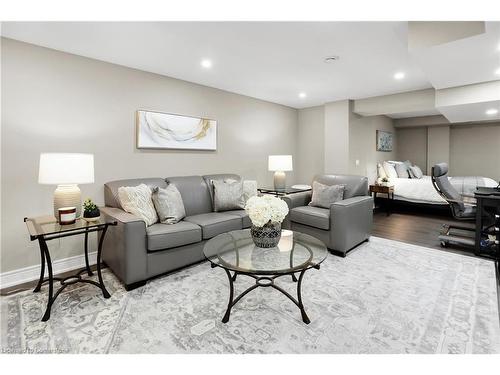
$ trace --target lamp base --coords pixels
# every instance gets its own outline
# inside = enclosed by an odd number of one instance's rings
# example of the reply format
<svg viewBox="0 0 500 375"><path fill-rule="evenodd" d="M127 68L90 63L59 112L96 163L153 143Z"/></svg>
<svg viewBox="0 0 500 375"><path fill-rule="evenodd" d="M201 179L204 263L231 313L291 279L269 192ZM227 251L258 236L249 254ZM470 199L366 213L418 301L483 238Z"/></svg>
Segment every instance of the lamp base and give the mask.
<svg viewBox="0 0 500 375"><path fill-rule="evenodd" d="M285 189L286 185L286 173L282 171L275 171L274 176L274 188L277 189Z"/></svg>
<svg viewBox="0 0 500 375"><path fill-rule="evenodd" d="M58 185L57 189L54 192L54 215L58 221L58 209L64 207L76 207L76 218L79 218L81 215L81 191L76 183L71 185Z"/></svg>

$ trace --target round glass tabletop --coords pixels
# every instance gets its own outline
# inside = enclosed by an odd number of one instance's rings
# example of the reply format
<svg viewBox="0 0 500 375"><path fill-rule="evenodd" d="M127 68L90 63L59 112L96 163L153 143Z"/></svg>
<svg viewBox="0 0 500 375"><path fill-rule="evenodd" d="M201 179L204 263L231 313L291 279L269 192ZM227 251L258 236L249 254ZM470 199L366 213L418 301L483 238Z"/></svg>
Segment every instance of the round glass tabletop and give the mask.
<svg viewBox="0 0 500 375"><path fill-rule="evenodd" d="M269 248L258 248L253 242L249 229L244 229L221 234L207 241L203 249L205 257L213 264L229 270L258 275L289 273L297 272L317 266L327 257L327 248L321 241L311 236L298 232L283 230L281 239L277 247Z"/></svg>

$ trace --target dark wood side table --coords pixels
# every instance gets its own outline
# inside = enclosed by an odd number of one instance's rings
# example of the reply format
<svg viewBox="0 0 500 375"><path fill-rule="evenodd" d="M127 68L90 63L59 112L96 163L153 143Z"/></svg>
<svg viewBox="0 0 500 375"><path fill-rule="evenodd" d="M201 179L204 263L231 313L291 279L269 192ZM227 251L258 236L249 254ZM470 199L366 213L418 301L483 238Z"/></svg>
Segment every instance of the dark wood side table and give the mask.
<svg viewBox="0 0 500 375"><path fill-rule="evenodd" d="M42 216L44 217L25 218L24 220L27 226L31 241L38 240L40 249L41 263L41 269L39 281L33 292L39 292L43 283L48 282L49 286L47 306L41 321L47 321L50 317L51 308L54 302L61 292L69 285L79 282L91 284L96 286L101 289L104 298L109 298L110 296L103 283L101 271L101 265L102 245L108 226L113 226L117 225L116 221L108 221L101 219L91 222L86 221L78 218L74 224L64 225L60 225L57 221L54 216ZM61 279L53 276L52 263L49 250L47 245L47 241L64 237L78 235L84 233L84 247L86 267L81 271L75 274ZM89 276L93 275L89 265L88 252L88 234L92 232L101 232L97 253L97 272L99 282L83 278L82 274L86 272ZM61 286L54 294L54 280L59 281ZM48 278L45 278L45 265L47 265L48 273Z"/></svg>
<svg viewBox="0 0 500 375"><path fill-rule="evenodd" d="M387 216L389 216L391 212L392 205L394 198L394 186L380 185L370 185L369 188L370 193L373 197L375 201L378 192L387 195L388 202L387 207Z"/></svg>

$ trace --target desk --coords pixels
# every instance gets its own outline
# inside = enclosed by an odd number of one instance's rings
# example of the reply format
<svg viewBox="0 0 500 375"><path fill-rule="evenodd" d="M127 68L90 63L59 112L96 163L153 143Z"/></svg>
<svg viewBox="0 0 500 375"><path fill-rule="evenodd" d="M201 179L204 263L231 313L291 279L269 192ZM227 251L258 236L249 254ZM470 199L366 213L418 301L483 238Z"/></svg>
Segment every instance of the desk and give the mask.
<svg viewBox="0 0 500 375"><path fill-rule="evenodd" d="M500 226L500 189L494 188L478 187L474 195L477 201L476 223L475 242L475 255L480 255L481 251L481 238L484 225L484 215L486 210L494 211L495 217L494 215L496 231L496 257L498 260L500 253L499 245L500 237L500 233L498 229Z"/></svg>

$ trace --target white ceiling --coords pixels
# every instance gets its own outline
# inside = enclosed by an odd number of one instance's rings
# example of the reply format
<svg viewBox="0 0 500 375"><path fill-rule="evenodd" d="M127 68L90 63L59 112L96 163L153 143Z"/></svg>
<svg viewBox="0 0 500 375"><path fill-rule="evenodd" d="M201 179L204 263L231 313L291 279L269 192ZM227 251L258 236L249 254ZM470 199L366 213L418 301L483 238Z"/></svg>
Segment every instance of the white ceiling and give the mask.
<svg viewBox="0 0 500 375"><path fill-rule="evenodd" d="M92 58L169 76L297 108L307 107L348 98L353 99L432 87L417 65L412 61L407 51L406 22L138 22L7 22L2 24L2 35L23 41ZM210 58L214 66L208 71L199 65L202 58ZM330 55L340 55L340 60L331 64L324 63L324 58ZM401 81L393 80L393 74L398 71L404 71L407 78ZM298 92L307 92L307 98L301 100L298 96Z"/></svg>
<svg viewBox="0 0 500 375"><path fill-rule="evenodd" d="M493 72L500 67L500 22L486 22L486 33L409 53L407 46L407 22L402 22L3 22L1 32L3 36L59 50L189 81L297 108L303 108L343 99L356 99L434 87L440 88L499 79ZM200 62L204 57L213 60L213 67L208 70L201 67ZM340 60L330 64L323 63L324 57L339 54ZM405 71L405 79L398 81L392 78L396 71ZM298 92L306 92L307 96L304 100L298 97Z"/></svg>

